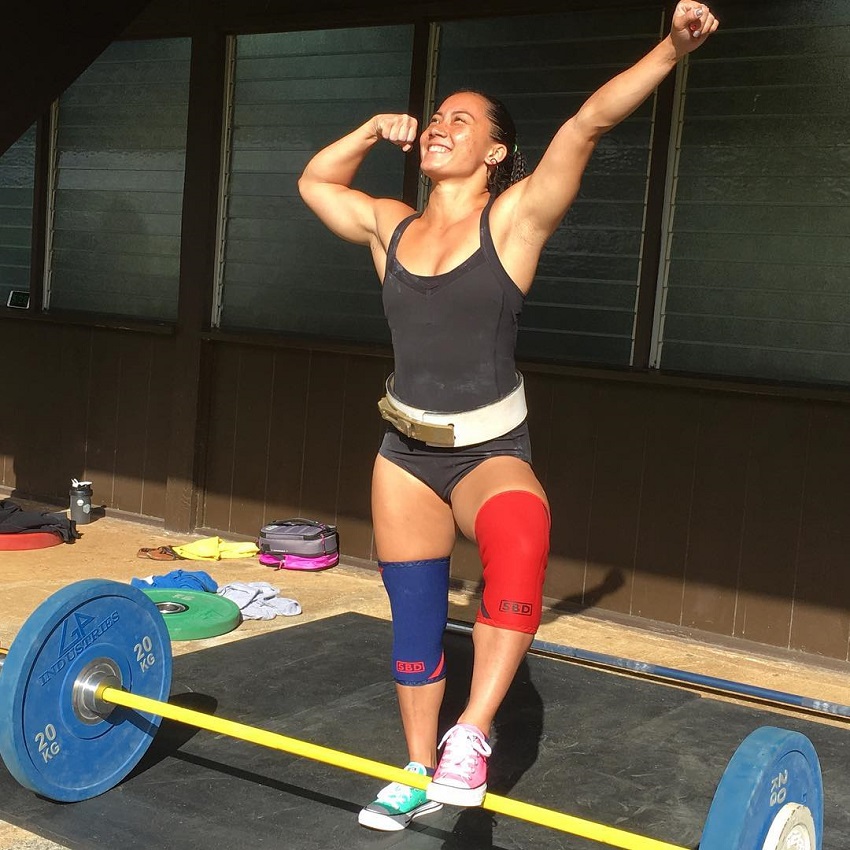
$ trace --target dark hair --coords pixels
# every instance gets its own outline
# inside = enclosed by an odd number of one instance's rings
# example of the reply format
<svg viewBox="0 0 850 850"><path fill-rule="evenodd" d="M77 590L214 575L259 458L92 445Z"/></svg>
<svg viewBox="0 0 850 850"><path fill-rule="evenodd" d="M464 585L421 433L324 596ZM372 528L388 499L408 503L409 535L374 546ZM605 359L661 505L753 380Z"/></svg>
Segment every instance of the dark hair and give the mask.
<svg viewBox="0 0 850 850"><path fill-rule="evenodd" d="M507 154L504 159L488 171L488 187L491 194L498 195L510 186L525 177L527 172L526 156L518 149L516 142L516 128L510 113L501 101L479 90L468 88L459 90L458 93L472 93L484 99L487 105L487 114L492 126L491 138L507 147Z"/></svg>

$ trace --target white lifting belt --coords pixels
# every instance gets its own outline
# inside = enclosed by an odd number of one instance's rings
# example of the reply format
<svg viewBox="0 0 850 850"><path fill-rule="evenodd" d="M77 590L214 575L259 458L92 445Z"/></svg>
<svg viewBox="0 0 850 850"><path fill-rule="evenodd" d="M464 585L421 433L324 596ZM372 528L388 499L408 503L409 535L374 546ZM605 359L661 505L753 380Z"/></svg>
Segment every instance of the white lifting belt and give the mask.
<svg viewBox="0 0 850 850"><path fill-rule="evenodd" d="M393 395L393 374L388 378L386 384L386 394L378 403L380 415L404 435L432 446L447 447L460 447L478 444L504 435L523 422L527 415L527 409L522 375L517 373L518 384L508 395L494 402L468 411L452 412L438 412L422 410L406 404Z"/></svg>

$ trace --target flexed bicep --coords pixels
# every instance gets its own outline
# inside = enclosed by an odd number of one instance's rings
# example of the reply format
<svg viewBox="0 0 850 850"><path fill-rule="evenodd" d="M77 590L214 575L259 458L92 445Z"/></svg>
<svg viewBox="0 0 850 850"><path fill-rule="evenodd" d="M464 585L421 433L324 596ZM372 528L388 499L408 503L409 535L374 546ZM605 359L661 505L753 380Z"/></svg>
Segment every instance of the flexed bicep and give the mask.
<svg viewBox="0 0 850 850"><path fill-rule="evenodd" d="M377 233L379 200L350 186L359 167L372 147L381 140L388 140L405 151L410 151L416 138L418 122L408 115L382 114L375 116L360 127L319 151L307 164L298 182L299 191L303 200L325 225L337 235L349 241L365 245L372 243Z"/></svg>

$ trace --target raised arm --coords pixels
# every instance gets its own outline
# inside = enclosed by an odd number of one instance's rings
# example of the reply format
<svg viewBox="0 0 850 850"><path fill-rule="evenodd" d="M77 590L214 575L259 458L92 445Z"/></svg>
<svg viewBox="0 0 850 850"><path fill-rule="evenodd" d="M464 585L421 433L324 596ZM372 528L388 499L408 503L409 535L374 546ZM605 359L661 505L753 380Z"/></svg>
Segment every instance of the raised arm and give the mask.
<svg viewBox="0 0 850 850"><path fill-rule="evenodd" d="M576 114L559 129L533 173L525 180L508 190L514 196L510 199L511 217L518 230L528 242L543 244L558 226L578 192L582 175L599 139L641 105L684 55L698 48L717 29L719 22L705 4L683 0L675 8L670 34L634 65L610 80L588 98Z"/></svg>
<svg viewBox="0 0 850 850"><path fill-rule="evenodd" d="M325 225L337 235L351 242L366 245L371 243L378 230L378 221L381 205L387 203L350 187L358 169L368 153L380 140L385 139L409 152L417 137L417 120L407 115L383 114L374 117L355 130L318 152L306 166L298 182L299 191L304 201Z"/></svg>

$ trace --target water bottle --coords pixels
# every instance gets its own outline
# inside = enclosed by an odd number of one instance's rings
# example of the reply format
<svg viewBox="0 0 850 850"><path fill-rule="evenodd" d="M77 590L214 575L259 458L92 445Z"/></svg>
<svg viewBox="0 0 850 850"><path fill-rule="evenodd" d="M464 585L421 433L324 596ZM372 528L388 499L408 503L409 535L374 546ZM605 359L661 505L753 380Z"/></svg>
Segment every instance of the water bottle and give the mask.
<svg viewBox="0 0 850 850"><path fill-rule="evenodd" d="M91 502L93 493L90 481L79 481L75 478L71 478L70 501L70 520L78 524L88 524L91 520Z"/></svg>

